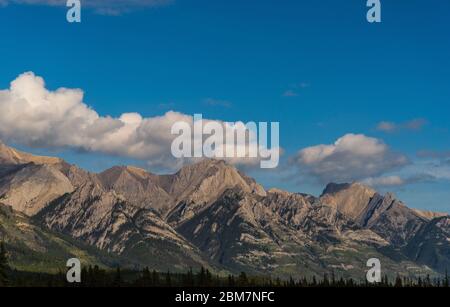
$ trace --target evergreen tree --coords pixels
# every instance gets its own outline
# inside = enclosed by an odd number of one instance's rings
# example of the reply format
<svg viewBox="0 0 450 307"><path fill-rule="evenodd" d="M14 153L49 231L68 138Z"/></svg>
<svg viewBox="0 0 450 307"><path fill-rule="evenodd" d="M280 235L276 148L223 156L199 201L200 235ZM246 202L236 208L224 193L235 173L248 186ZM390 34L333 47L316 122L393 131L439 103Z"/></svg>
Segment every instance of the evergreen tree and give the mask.
<svg viewBox="0 0 450 307"><path fill-rule="evenodd" d="M389 279L387 275L384 275L384 277L382 277L382 281L381 283L383 287L388 287L390 286Z"/></svg>
<svg viewBox="0 0 450 307"><path fill-rule="evenodd" d="M277 287L281 287L282 285L281 280L278 276L275 283L276 288Z"/></svg>
<svg viewBox="0 0 450 307"><path fill-rule="evenodd" d="M323 281L322 282L322 286L327 287L329 287L330 284L328 278L328 274L326 273L324 273Z"/></svg>
<svg viewBox="0 0 450 307"><path fill-rule="evenodd" d="M395 281L395 287L403 287L403 283L401 278L398 274Z"/></svg>
<svg viewBox="0 0 450 307"><path fill-rule="evenodd" d="M445 275L443 283L443 287L444 287L448 288L449 286L449 279L448 272L446 269L445 274Z"/></svg>
<svg viewBox="0 0 450 307"><path fill-rule="evenodd" d="M170 271L169 270L166 274L166 280L165 282L167 287L171 287L172 285L172 283Z"/></svg>
<svg viewBox="0 0 450 307"><path fill-rule="evenodd" d="M142 272L142 286L150 286L152 285L152 281L151 274L148 267L145 267Z"/></svg>
<svg viewBox="0 0 450 307"><path fill-rule="evenodd" d="M81 286L83 287L87 287L91 286L89 284L88 272L86 267L82 267L81 271L82 281ZM77 283L74 283L70 286L75 287L77 286Z"/></svg>
<svg viewBox="0 0 450 307"><path fill-rule="evenodd" d="M194 275L191 267L187 273L188 274L183 274L183 282L182 282L184 287L193 287L195 282L194 277Z"/></svg>
<svg viewBox="0 0 450 307"><path fill-rule="evenodd" d="M424 284L425 287L430 287L431 285L431 281L430 276L428 273L425 279Z"/></svg>
<svg viewBox="0 0 450 307"><path fill-rule="evenodd" d="M208 286L211 286L213 282L213 278L211 273L207 268L206 271L206 284L204 285Z"/></svg>
<svg viewBox="0 0 450 307"><path fill-rule="evenodd" d="M201 269L197 275L197 282L199 286L205 286L206 284L206 273L204 268L202 265Z"/></svg>
<svg viewBox="0 0 450 307"><path fill-rule="evenodd" d="M248 284L248 280L247 276L245 272L241 272L239 276L238 282L239 286L247 286Z"/></svg>
<svg viewBox="0 0 450 307"><path fill-rule="evenodd" d="M0 244L0 286L6 286L8 283L7 272L9 268L8 266L8 262L6 253L6 249L4 244L2 241Z"/></svg>
<svg viewBox="0 0 450 307"><path fill-rule="evenodd" d="M291 277L290 275L289 282L288 286L290 287L294 287L295 286L295 282L293 278L292 279L292 275Z"/></svg>
<svg viewBox="0 0 450 307"><path fill-rule="evenodd" d="M123 285L123 281L122 279L120 267L117 267L115 275L113 281L113 286L117 287L121 287Z"/></svg>
<svg viewBox="0 0 450 307"><path fill-rule="evenodd" d="M235 285L235 281L234 276L230 274L229 276L228 274L228 286L230 287L234 287Z"/></svg>
<svg viewBox="0 0 450 307"><path fill-rule="evenodd" d="M105 281L105 273L104 271L100 269L98 265L95 265L93 269L93 274L96 286L101 287L106 286Z"/></svg>
<svg viewBox="0 0 450 307"><path fill-rule="evenodd" d="M159 273L154 270L153 269L152 276L152 284L155 286L160 286L160 278Z"/></svg>
<svg viewBox="0 0 450 307"><path fill-rule="evenodd" d="M336 281L335 274L334 270L332 270L331 275L331 284L334 288L336 285Z"/></svg>

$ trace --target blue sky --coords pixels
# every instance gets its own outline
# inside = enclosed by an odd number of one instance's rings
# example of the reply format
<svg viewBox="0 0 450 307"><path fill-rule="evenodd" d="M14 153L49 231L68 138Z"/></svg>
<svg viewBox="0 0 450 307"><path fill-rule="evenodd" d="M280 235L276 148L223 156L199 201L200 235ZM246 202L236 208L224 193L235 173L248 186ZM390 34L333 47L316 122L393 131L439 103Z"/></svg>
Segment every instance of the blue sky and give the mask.
<svg viewBox="0 0 450 307"><path fill-rule="evenodd" d="M10 82L23 72L31 71L44 78L48 89L54 90L60 87L81 88L85 93L84 102L101 115L117 117L126 112L138 112L144 117L155 117L171 110L186 114L202 113L204 117L229 121L280 121L281 145L285 151L280 171L248 171L267 187L275 186L294 191L320 193L324 183L290 162L299 150L321 144L331 144L348 133L360 134L383 141L392 153L400 154L408 158L409 164L385 170L376 176L400 176L408 182L378 188L396 192L409 206L450 212L450 196L448 168L450 145L450 2L443 0L382 1L382 24L369 24L365 18L367 9L363 0L339 1L328 0L314 1L225 1L177 0L165 5L138 9L113 16L100 14L91 8L82 9L82 24L68 24L65 19L66 8L43 5L19 5L12 3L0 9L0 89L8 89ZM98 171L115 164L145 164L137 159L44 146L29 147L19 141L11 140L14 145L37 153L56 154L93 171ZM425 180L418 179L429 165L442 170L436 178ZM381 122L390 123L390 131L376 129ZM419 151L428 151L427 155L417 156Z"/></svg>

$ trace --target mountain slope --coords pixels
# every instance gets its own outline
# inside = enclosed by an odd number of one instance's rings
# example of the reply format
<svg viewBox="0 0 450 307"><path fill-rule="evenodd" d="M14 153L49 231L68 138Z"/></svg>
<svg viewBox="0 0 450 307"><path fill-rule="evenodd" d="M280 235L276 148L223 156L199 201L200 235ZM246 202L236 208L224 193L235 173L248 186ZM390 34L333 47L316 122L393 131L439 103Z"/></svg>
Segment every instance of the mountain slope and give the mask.
<svg viewBox="0 0 450 307"><path fill-rule="evenodd" d="M432 220L436 218L448 216L449 215L448 213L438 212L427 211L427 210L412 209L417 215L428 220Z"/></svg>
<svg viewBox="0 0 450 307"><path fill-rule="evenodd" d="M361 228L333 208L315 203L307 196L276 191L269 192L267 197L250 194L235 188L225 192L221 197L204 211L176 228L185 237L195 244L212 259L236 272L243 270L256 274L268 274L280 276L297 275L321 275L332 270L340 276L363 276L367 259L374 257L381 259L386 270L393 272L401 271L405 274L432 273L427 268L418 266L399 255L400 261L395 261L383 254L379 249L386 248L388 243L372 231Z"/></svg>
<svg viewBox="0 0 450 307"><path fill-rule="evenodd" d="M320 199L321 202L336 209L351 219L359 225L375 232L396 247L403 247L428 220L404 205L401 201L397 200L393 194L389 193L383 196L370 188L358 183L340 185L332 184L328 185L324 191Z"/></svg>
<svg viewBox="0 0 450 307"><path fill-rule="evenodd" d="M355 221L360 221L364 219L365 212L367 205L371 199L376 193L376 191L368 187L358 183L346 184L339 184L329 183L323 192L321 198L321 202L333 207L348 217Z"/></svg>
<svg viewBox="0 0 450 307"><path fill-rule="evenodd" d="M63 163L63 159L52 157L38 156L23 152L13 148L7 146L0 141L0 164L4 165L7 164L26 164L30 163L52 165L57 165Z"/></svg>
<svg viewBox="0 0 450 307"><path fill-rule="evenodd" d="M36 218L44 225L50 229L68 235L81 241L95 246L102 250L122 256L142 265L161 270L182 270L188 267L210 266L207 263L193 246L177 233L152 210L140 208L130 204L122 197L114 192L103 190L101 186L91 183L87 183L71 193L63 196L40 213Z"/></svg>
<svg viewBox="0 0 450 307"><path fill-rule="evenodd" d="M54 263L63 263L68 255L60 245L54 246L52 234L56 233L81 245L87 244L135 267L147 266L157 270L185 271L189 267L207 267L212 269L259 274L271 274L283 277L294 275L310 276L333 272L344 277L364 279L367 259L375 257L381 260L386 274L394 276L399 273L403 275L432 274L443 271L450 263L448 216L410 209L391 194L381 195L371 188L358 183L346 184L329 184L320 197L287 192L276 189L266 191L254 180L223 161L209 160L186 166L172 175L156 175L141 169L128 166L114 167L99 174L90 173L60 159L34 156L0 144L0 203L10 205L15 216L33 225L30 235L19 236L18 224L9 224L10 219L0 220L0 229L9 229L5 237L8 242L18 242L32 256L32 246L41 251L40 260L46 252L59 257ZM43 238L37 247L33 245L34 237ZM63 246L71 246L70 240L64 239ZM51 246L44 249L46 239Z"/></svg>
<svg viewBox="0 0 450 307"><path fill-rule="evenodd" d="M97 251L82 244L61 236L55 233L44 230L33 222L25 215L12 209L11 207L0 204L0 241L5 243L11 265L14 269L32 272L56 272L65 270L67 260L74 257L79 258L83 265L98 265L104 268L120 261L112 256L104 255Z"/></svg>
<svg viewBox="0 0 450 307"><path fill-rule="evenodd" d="M359 221L363 226L372 230L387 240L396 247L402 247L407 244L410 239L415 235L417 231L427 223L427 220L419 216L412 210L407 207L400 201L396 199L393 194L389 193L384 196L377 194L374 197L369 203L363 220Z"/></svg>
<svg viewBox="0 0 450 307"><path fill-rule="evenodd" d="M118 193L125 197L127 201L139 207L146 208L153 208L161 214L168 211L173 201L172 197L162 188L159 185L159 180L157 176L138 168L127 166L123 167L114 167L99 174L98 176L104 188Z"/></svg>
<svg viewBox="0 0 450 307"><path fill-rule="evenodd" d="M72 192L74 188L68 178L61 173L58 169L50 165L29 163L29 164L11 166L3 169L2 175L0 178L0 202L10 206L15 210L22 212L30 216L34 215L41 210L53 200L66 193Z"/></svg>
<svg viewBox="0 0 450 307"><path fill-rule="evenodd" d="M408 243L404 250L407 255L414 261L418 263L425 264L438 271L443 273L450 268L450 217L447 216L434 219L429 223L422 226L412 239Z"/></svg>

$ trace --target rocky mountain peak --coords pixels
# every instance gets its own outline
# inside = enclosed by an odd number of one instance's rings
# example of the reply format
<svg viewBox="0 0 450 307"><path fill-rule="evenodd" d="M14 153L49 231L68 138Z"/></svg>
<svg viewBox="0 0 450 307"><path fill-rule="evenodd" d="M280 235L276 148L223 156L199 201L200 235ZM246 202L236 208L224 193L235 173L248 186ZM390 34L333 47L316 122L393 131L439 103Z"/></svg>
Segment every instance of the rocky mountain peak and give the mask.
<svg viewBox="0 0 450 307"><path fill-rule="evenodd" d="M115 166L102 172L98 174L99 180L103 183L106 188L112 188L119 180L125 181L129 180L133 181L142 180L148 179L151 175L151 174L142 169L136 167L128 166Z"/></svg>
<svg viewBox="0 0 450 307"><path fill-rule="evenodd" d="M427 211L427 210L412 209L417 215L428 220L432 220L436 218L445 217L449 217L448 213L438 212Z"/></svg>
<svg viewBox="0 0 450 307"><path fill-rule="evenodd" d="M337 184L333 183L328 184L321 196L320 200L325 204L335 208L342 213L355 220L359 218L366 208L372 198L376 193L376 191L369 187L363 184L354 182L354 183Z"/></svg>
<svg viewBox="0 0 450 307"><path fill-rule="evenodd" d="M34 215L47 206L50 202L64 194L72 192L74 188L68 178L61 173L58 169L50 165L44 164L35 164L31 164L21 165L12 170L0 179L0 188L1 202L12 207L15 210L26 214L30 216Z"/></svg>
<svg viewBox="0 0 450 307"><path fill-rule="evenodd" d="M336 194L346 192L344 193L359 192L357 191L362 192L370 194L375 194L376 192L375 190L368 186L358 182L354 182L352 183L329 183L325 188L321 196L323 196L329 194Z"/></svg>
<svg viewBox="0 0 450 307"><path fill-rule="evenodd" d="M253 179L245 175L232 166L223 161L206 159L194 164L185 166L177 173L170 178L170 187L168 191L170 195L174 197L174 203L177 205L168 214L168 219L174 224L178 224L204 210L221 196L227 189L236 189L246 193L263 196L267 195L264 188Z"/></svg>
<svg viewBox="0 0 450 307"><path fill-rule="evenodd" d="M22 164L29 163L42 164L46 164L53 165L60 164L64 161L59 158L50 157L42 156L38 156L23 152L13 148L7 146L0 141L0 163L5 164Z"/></svg>
<svg viewBox="0 0 450 307"><path fill-rule="evenodd" d="M197 163L185 166L172 177L170 192L178 197L177 198L200 193L207 198L211 196L217 196L225 191L226 189L238 186L246 192L265 195L264 189L252 179L243 174L234 167L221 160L205 159Z"/></svg>
<svg viewBox="0 0 450 307"><path fill-rule="evenodd" d="M115 166L97 175L104 189L115 192L123 196L132 204L138 207L145 208L153 208L161 213L167 210L172 205L172 199L160 185L159 176L150 173L143 169L131 166Z"/></svg>
<svg viewBox="0 0 450 307"><path fill-rule="evenodd" d="M126 166L126 170L132 174L138 176L142 178L149 177L147 176L152 175L149 172L144 169L133 166Z"/></svg>
<svg viewBox="0 0 450 307"><path fill-rule="evenodd" d="M278 194L283 196L287 196L286 197L291 195L291 193L284 190L283 190L276 188L272 188L267 191L268 194Z"/></svg>
<svg viewBox="0 0 450 307"><path fill-rule="evenodd" d="M235 168L225 163L227 162L222 160L210 159L203 159L198 162L186 165L181 168L175 175L176 176L180 177L188 175L188 174L197 177L201 177L226 169Z"/></svg>

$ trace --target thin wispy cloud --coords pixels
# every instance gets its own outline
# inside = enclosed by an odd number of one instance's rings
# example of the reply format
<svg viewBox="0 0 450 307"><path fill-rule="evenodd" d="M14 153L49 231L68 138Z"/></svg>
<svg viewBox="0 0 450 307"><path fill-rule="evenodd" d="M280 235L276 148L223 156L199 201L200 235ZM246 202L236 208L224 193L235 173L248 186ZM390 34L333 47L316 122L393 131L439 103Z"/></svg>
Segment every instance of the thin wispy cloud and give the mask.
<svg viewBox="0 0 450 307"><path fill-rule="evenodd" d="M158 104L158 109L167 110L169 110L175 108L176 104L173 102L168 102L166 103L162 103Z"/></svg>
<svg viewBox="0 0 450 307"><path fill-rule="evenodd" d="M303 89L310 87L310 84L305 82L303 82L299 83L291 84L287 90L281 95L284 97L295 97L299 96L299 92Z"/></svg>
<svg viewBox="0 0 450 307"><path fill-rule="evenodd" d="M232 103L226 100L217 99L211 98L207 98L203 100L203 104L207 106L217 107L221 107L228 108L232 107Z"/></svg>
<svg viewBox="0 0 450 307"><path fill-rule="evenodd" d="M298 93L293 90L288 90L284 92L283 95L285 97L297 97L298 95Z"/></svg>
<svg viewBox="0 0 450 307"><path fill-rule="evenodd" d="M136 10L154 7L166 6L172 4L175 0L81 0L82 7L90 9L99 14L108 15L118 15ZM57 7L58 6L65 7L68 1L64 0L0 0L0 6L7 6L11 4L20 5L30 5L53 6Z"/></svg>
<svg viewBox="0 0 450 307"><path fill-rule="evenodd" d="M419 118L408 121L400 123L393 122L389 121L383 121L377 124L376 130L387 133L393 133L401 131L418 131L422 130L428 123L427 119Z"/></svg>
<svg viewBox="0 0 450 307"><path fill-rule="evenodd" d="M405 184L405 180L399 176L384 176L386 177L368 178L363 181L363 182L368 185L374 187L383 187L400 186Z"/></svg>
<svg viewBox="0 0 450 307"><path fill-rule="evenodd" d="M404 176L400 175L384 176L372 178L363 179L363 183L376 188L385 187L398 187L407 185L420 183L431 182L441 179L429 173L425 172L426 173L418 173ZM410 164L413 165L415 164Z"/></svg>
<svg viewBox="0 0 450 307"><path fill-rule="evenodd" d="M417 153L417 155L418 157L423 158L436 158L443 159L450 158L450 150L448 151L442 151L426 150L422 150Z"/></svg>

